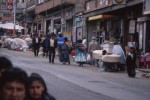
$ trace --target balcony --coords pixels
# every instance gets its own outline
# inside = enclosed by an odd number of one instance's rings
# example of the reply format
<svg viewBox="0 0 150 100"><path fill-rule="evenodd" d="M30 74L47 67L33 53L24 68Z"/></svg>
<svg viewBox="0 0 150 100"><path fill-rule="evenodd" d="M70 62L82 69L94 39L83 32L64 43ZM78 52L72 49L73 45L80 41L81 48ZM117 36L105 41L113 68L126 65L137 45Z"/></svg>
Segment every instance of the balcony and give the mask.
<svg viewBox="0 0 150 100"><path fill-rule="evenodd" d="M86 4L86 6L85 12L94 11L92 10L100 9L111 6L112 4L112 0L87 0L85 6Z"/></svg>
<svg viewBox="0 0 150 100"><path fill-rule="evenodd" d="M36 0L31 0L27 2L26 3L26 8L28 8L32 7L36 5Z"/></svg>
<svg viewBox="0 0 150 100"><path fill-rule="evenodd" d="M37 14L47 10L52 10L52 7L54 9L60 9L64 6L74 5L76 1L74 0L49 0L47 1L46 1L37 5L35 9L35 13ZM56 8L56 7L57 7L58 8Z"/></svg>
<svg viewBox="0 0 150 100"><path fill-rule="evenodd" d="M23 9L27 8L26 7L26 3L17 3L16 13L17 12L18 12L22 13Z"/></svg>
<svg viewBox="0 0 150 100"><path fill-rule="evenodd" d="M26 2L26 6L25 11L29 11L35 9L36 1L37 0L30 0Z"/></svg>

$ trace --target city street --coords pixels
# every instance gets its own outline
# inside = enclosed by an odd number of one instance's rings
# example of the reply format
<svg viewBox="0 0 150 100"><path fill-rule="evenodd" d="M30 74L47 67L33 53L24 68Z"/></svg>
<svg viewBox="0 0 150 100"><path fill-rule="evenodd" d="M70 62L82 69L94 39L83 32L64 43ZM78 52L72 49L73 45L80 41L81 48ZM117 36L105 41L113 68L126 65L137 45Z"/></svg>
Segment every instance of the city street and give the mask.
<svg viewBox="0 0 150 100"><path fill-rule="evenodd" d="M56 60L54 64L52 64L48 62L48 58L43 58L42 56L36 57L35 58L32 52L24 52L8 50L4 48L0 48L0 56L5 56L9 58L15 66L19 67L25 70L26 70L29 75L33 72L39 73L45 80L50 94L52 94L56 99L57 100L149 100L150 96L150 79L139 77L133 78L129 78L125 72L114 72L116 73L109 72L105 72L101 71L95 66L85 65L82 67L77 64L73 63L70 64L72 65L64 65L60 63L56 56Z"/></svg>

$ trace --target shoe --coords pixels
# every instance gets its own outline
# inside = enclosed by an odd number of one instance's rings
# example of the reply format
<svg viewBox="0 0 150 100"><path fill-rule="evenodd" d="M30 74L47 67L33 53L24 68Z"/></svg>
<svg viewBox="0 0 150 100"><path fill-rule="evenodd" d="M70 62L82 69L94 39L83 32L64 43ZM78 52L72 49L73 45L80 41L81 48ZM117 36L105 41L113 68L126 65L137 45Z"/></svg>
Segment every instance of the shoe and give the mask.
<svg viewBox="0 0 150 100"><path fill-rule="evenodd" d="M67 63L63 62L64 65Z"/></svg>
<svg viewBox="0 0 150 100"><path fill-rule="evenodd" d="M70 62L68 62L68 65L70 65Z"/></svg>

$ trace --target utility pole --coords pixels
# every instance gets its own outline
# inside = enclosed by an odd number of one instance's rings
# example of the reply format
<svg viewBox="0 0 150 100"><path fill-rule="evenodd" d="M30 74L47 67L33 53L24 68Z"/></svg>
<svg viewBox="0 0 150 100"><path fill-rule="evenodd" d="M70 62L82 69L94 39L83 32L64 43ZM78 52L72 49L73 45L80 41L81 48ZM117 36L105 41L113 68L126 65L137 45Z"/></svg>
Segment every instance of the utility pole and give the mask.
<svg viewBox="0 0 150 100"><path fill-rule="evenodd" d="M14 0L13 3L13 9L14 13L13 11L14 15L14 24L13 35L16 35L16 27L15 29L16 21L16 0Z"/></svg>

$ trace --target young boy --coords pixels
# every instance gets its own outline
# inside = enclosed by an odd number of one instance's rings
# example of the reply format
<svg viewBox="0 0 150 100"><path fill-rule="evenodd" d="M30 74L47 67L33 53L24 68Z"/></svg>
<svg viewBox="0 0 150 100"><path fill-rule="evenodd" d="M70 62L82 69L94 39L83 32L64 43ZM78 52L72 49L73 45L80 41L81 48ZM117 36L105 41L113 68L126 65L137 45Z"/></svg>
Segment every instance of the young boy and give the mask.
<svg viewBox="0 0 150 100"><path fill-rule="evenodd" d="M12 68L5 70L0 78L0 100L23 100L25 99L26 89L27 80L28 78L26 72L21 69L17 68Z"/></svg>

